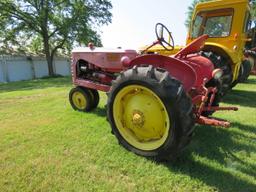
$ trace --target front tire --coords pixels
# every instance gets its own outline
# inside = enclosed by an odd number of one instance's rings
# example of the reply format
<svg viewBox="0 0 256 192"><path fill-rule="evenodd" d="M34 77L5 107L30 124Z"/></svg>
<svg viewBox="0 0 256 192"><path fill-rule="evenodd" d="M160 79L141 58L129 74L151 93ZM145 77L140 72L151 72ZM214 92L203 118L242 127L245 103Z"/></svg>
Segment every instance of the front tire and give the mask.
<svg viewBox="0 0 256 192"><path fill-rule="evenodd" d="M93 100L92 96L90 92L87 88L76 87L72 89L71 90L69 94L69 100L71 105L74 110L82 112L88 112L92 110Z"/></svg>
<svg viewBox="0 0 256 192"><path fill-rule="evenodd" d="M168 72L162 69L158 69L151 66L145 67L135 67L124 72L114 81L109 94L107 106L108 106L107 115L114 134L122 146L136 154L156 160L164 160L173 159L178 156L191 139L193 131L194 123L193 108L191 100L185 92L181 83L177 80L171 77Z"/></svg>
<svg viewBox="0 0 256 192"><path fill-rule="evenodd" d="M93 99L92 100L92 104L91 108L93 109L97 108L98 105L100 100L99 94L97 90L93 89L89 89L89 91L91 95L91 96Z"/></svg>

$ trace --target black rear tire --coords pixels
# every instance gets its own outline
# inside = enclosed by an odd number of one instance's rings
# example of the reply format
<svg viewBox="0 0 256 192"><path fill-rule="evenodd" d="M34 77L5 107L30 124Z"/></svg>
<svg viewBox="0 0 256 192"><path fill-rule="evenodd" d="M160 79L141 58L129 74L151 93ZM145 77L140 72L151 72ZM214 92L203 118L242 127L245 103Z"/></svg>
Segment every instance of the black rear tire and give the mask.
<svg viewBox="0 0 256 192"><path fill-rule="evenodd" d="M208 52L203 51L201 55L207 58L214 64L214 68L216 69L219 68L223 70L223 75L219 82L220 83L218 86L218 93L219 97L223 97L232 87L231 88L233 77L232 70L227 58L224 57L216 53L210 51Z"/></svg>
<svg viewBox="0 0 256 192"><path fill-rule="evenodd" d="M181 83L177 80L171 77L166 70L155 68L151 66L144 67L135 67L126 71L119 76L117 78L113 83L108 95L107 110L107 114L109 122L112 128L112 131L122 146L138 155L151 158L158 161L175 159L180 154L190 141L194 130L194 121L193 106L190 97L186 93ZM114 117L114 103L118 93L120 92L128 86L132 86L137 85L142 86L152 91L161 101L165 107L168 114L171 119L167 138L162 145L155 149L149 150L144 150L136 147L124 138L122 135Z"/></svg>
<svg viewBox="0 0 256 192"><path fill-rule="evenodd" d="M238 81L239 83L243 83L247 81L249 77L251 70L251 65L250 61L246 60L245 59L241 65L240 69L241 73L239 75Z"/></svg>
<svg viewBox="0 0 256 192"><path fill-rule="evenodd" d="M205 86L208 87L216 87L218 88L218 92L216 93L215 98L211 106L214 107L218 107L222 99L226 94L232 87L232 82L233 76L231 67L229 64L227 59L220 55L211 51L203 51L201 55L207 58L214 64L214 68L216 69L218 68L222 69L224 73L223 74L222 78L219 80L212 80ZM209 116L213 115L215 112L216 111L204 111L203 113L202 111L202 116L208 117ZM209 105L210 99L207 101L206 106L208 106ZM209 94L209 99L212 94Z"/></svg>

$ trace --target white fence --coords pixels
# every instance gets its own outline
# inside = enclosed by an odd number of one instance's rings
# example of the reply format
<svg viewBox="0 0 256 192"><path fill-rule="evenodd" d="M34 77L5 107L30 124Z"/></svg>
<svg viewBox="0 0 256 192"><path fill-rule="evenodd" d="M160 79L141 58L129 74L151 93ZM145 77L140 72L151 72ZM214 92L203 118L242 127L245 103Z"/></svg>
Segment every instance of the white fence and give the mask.
<svg viewBox="0 0 256 192"><path fill-rule="evenodd" d="M14 81L27 80L44 77L44 76L48 76L48 66L45 58L43 57L37 57L17 56L0 56L0 82L9 82ZM71 74L70 71L70 62L71 61L66 58L55 58L53 62L53 67L55 74L66 76Z"/></svg>

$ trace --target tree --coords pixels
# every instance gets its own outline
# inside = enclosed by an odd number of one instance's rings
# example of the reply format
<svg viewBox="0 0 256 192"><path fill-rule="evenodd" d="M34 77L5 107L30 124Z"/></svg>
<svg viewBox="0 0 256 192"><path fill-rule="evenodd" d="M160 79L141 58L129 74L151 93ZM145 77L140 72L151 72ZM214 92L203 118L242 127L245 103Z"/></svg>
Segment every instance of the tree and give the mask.
<svg viewBox="0 0 256 192"><path fill-rule="evenodd" d="M255 20L256 18L256 1L254 0L250 0L251 6L251 14L252 20Z"/></svg>
<svg viewBox="0 0 256 192"><path fill-rule="evenodd" d="M25 51L29 48L38 51L42 50L46 57L50 76L54 75L53 66L53 59L58 50L71 50L72 46L77 45L86 44L91 41L96 45L101 45L100 37L97 30L100 26L111 22L112 15L110 11L112 4L107 0L0 0L0 25L1 29L0 36L0 45L6 49L15 48Z"/></svg>
<svg viewBox="0 0 256 192"><path fill-rule="evenodd" d="M200 3L201 2L206 2L211 0L193 0L193 1L189 7L188 6L187 18L185 22L186 27L189 28L190 26L190 25L192 18L193 14L196 4Z"/></svg>

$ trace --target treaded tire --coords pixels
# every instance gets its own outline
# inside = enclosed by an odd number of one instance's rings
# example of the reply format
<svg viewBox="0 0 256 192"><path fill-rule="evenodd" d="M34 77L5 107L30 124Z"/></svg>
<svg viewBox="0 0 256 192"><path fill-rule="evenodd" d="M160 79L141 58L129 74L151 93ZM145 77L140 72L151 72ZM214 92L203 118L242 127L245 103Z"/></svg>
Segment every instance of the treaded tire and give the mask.
<svg viewBox="0 0 256 192"><path fill-rule="evenodd" d="M193 106L191 100L186 93L181 83L177 80L171 77L167 71L163 69L155 68L151 66L139 67L135 66L133 69L129 69L118 76L116 80L112 82L112 86L108 94L107 111L108 120L112 128L112 131L122 146L138 155L150 158L157 161L170 160L174 160L183 150L189 143L192 137L194 126L194 121ZM156 94L160 99L164 105L169 116L171 117L168 135L164 143L156 149L152 150L144 150L136 148L123 138L114 120L113 109L114 102L119 91L130 85L136 85L143 86Z"/></svg>
<svg viewBox="0 0 256 192"><path fill-rule="evenodd" d="M207 58L214 64L214 69L219 68L223 70L223 76L222 76L219 88L219 93L217 93L221 96L219 97L223 97L232 87L232 82L233 76L231 67L228 63L227 59L222 56L219 55L215 53L210 51L208 52L203 51L201 55Z"/></svg>
<svg viewBox="0 0 256 192"><path fill-rule="evenodd" d="M69 101L73 109L77 111L84 112L88 112L92 110L93 100L93 99L90 92L87 88L78 87L74 87L76 88L71 89L69 95ZM77 92L81 93L86 101L86 105L82 108L79 108L75 103L72 97L74 96L72 95L76 93Z"/></svg>
<svg viewBox="0 0 256 192"><path fill-rule="evenodd" d="M88 89L90 92L92 96L92 101L93 99L91 108L94 109L98 106L100 98L99 95L98 91L94 89Z"/></svg>
<svg viewBox="0 0 256 192"><path fill-rule="evenodd" d="M93 95L94 99L92 107L93 109L97 107L99 103L100 99L98 91L94 89L91 89L91 91Z"/></svg>
<svg viewBox="0 0 256 192"><path fill-rule="evenodd" d="M247 80L248 80L251 70L251 66L250 61L247 60L243 61L243 62L241 66L241 71L242 71L239 75L238 81L240 82L238 83L242 83L246 81Z"/></svg>
<svg viewBox="0 0 256 192"><path fill-rule="evenodd" d="M213 107L218 107L222 99L225 95L232 87L232 82L233 76L231 68L228 64L227 61L227 59L211 51L203 51L201 55L207 58L214 64L214 69L219 68L223 70L223 76L220 81L213 80L209 82L206 86L207 87L217 87L218 89L218 91L212 104ZM203 113L202 111L202 116L208 117L209 116L213 115L215 112L216 111L204 111ZM208 105L209 101L207 101L206 106ZM209 93L209 99L211 95Z"/></svg>
<svg viewBox="0 0 256 192"><path fill-rule="evenodd" d="M89 92L91 96L92 101L90 110L92 110L96 108L98 106L99 102L100 99L99 94L97 90L84 87L79 87L82 89L86 91L90 91Z"/></svg>

